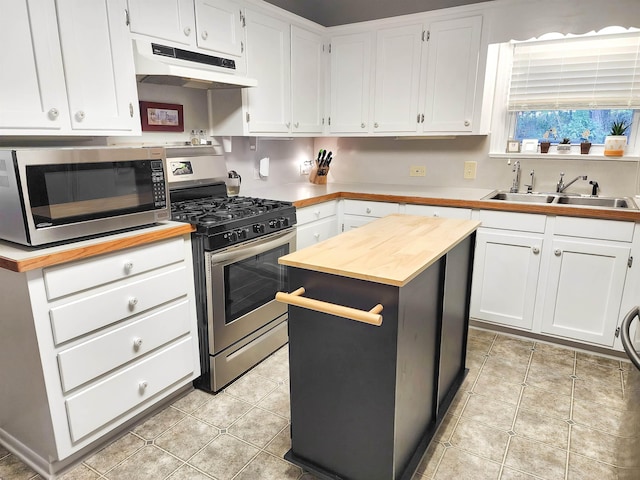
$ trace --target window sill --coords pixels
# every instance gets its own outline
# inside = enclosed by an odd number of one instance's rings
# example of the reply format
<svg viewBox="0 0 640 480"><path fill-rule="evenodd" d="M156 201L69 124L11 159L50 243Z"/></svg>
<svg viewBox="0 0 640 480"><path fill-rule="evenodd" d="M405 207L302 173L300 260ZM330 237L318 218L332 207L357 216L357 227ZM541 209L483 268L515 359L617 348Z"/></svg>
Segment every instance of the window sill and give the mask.
<svg viewBox="0 0 640 480"><path fill-rule="evenodd" d="M587 154L569 153L567 154L551 152L546 154L538 153L518 152L520 153L490 153L489 158L510 159L549 159L558 160L562 159L595 161L622 161L637 162L640 160L640 156L628 154L621 157L615 157L605 156L601 154Z"/></svg>

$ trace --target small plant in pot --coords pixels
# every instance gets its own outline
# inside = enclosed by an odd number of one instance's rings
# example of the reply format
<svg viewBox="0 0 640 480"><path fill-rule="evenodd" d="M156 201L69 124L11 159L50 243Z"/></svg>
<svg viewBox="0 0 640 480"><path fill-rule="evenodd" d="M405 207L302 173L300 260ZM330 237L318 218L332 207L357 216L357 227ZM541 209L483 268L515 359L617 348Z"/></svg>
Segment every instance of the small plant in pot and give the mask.
<svg viewBox="0 0 640 480"><path fill-rule="evenodd" d="M591 133L589 129L587 129L582 133L581 140L580 148L581 150L581 154L588 154L590 150L592 144L589 140Z"/></svg>
<svg viewBox="0 0 640 480"><path fill-rule="evenodd" d="M559 143L557 147L557 152L560 153L570 153L571 147L570 138L566 137L564 137Z"/></svg>
<svg viewBox="0 0 640 480"><path fill-rule="evenodd" d="M555 127L551 127L553 128L549 128L543 135L543 139L540 142L540 152L543 153L548 153L551 144L550 137L557 138L557 131Z"/></svg>
<svg viewBox="0 0 640 480"><path fill-rule="evenodd" d="M605 137L604 156L623 156L627 141L626 132L632 123L626 124L624 120L619 121L614 121L611 127L610 134Z"/></svg>

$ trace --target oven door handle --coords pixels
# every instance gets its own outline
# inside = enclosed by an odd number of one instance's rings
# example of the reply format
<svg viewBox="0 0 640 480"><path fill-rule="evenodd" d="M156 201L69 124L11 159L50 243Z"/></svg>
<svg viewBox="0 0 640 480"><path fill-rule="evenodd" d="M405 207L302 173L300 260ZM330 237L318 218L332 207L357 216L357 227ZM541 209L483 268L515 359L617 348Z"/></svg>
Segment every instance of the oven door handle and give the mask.
<svg viewBox="0 0 640 480"><path fill-rule="evenodd" d="M296 238L296 230L294 229L285 234L280 234L275 238L271 238L255 244L251 245L242 246L229 251L217 252L210 253L210 258L211 264L217 264L229 261L236 261L268 251L275 247L277 247L289 243Z"/></svg>

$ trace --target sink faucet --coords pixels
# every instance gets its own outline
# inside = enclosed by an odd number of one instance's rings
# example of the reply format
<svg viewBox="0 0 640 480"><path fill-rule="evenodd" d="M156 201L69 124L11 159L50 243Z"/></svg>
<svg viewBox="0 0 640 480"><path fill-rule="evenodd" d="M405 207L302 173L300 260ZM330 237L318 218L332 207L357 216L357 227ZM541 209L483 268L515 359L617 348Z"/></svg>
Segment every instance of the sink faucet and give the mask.
<svg viewBox="0 0 640 480"><path fill-rule="evenodd" d="M519 189L520 179L520 172L521 174L520 164L519 160L516 160L513 166L512 172L516 173L515 174L513 180L512 185L510 189L510 193L517 193Z"/></svg>
<svg viewBox="0 0 640 480"><path fill-rule="evenodd" d="M578 180L582 179L583 180L587 180L587 176L585 175L580 175L576 177L566 184L565 184L563 179L565 174L562 171L560 174L560 178L557 184L557 188L556 191L557 193L561 193L565 191L568 187Z"/></svg>

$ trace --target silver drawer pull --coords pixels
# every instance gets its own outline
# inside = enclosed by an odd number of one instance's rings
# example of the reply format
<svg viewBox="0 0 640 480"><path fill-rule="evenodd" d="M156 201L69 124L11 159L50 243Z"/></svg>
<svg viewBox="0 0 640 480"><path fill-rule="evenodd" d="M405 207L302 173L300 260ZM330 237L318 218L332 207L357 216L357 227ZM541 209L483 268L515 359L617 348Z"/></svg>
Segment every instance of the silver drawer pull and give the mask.
<svg viewBox="0 0 640 480"><path fill-rule="evenodd" d="M319 233L314 233L313 236L317 239L319 239L320 235Z"/></svg>
<svg viewBox="0 0 640 480"><path fill-rule="evenodd" d="M147 388L148 386L148 382L145 380L139 382L139 388L140 392L144 392Z"/></svg>
<svg viewBox="0 0 640 480"><path fill-rule="evenodd" d="M556 256L560 256L562 255L562 251L559 249L555 249L554 251L554 255Z"/></svg>
<svg viewBox="0 0 640 480"><path fill-rule="evenodd" d="M127 273L131 272L131 271L133 268L133 262L129 261L124 264L124 268Z"/></svg>
<svg viewBox="0 0 640 480"><path fill-rule="evenodd" d="M138 351L141 347L143 343L143 340L140 338L136 338L133 340L133 344L134 350Z"/></svg>
<svg viewBox="0 0 640 480"><path fill-rule="evenodd" d="M131 297L128 302L129 306L132 308L136 306L138 302L138 299L135 297Z"/></svg>
<svg viewBox="0 0 640 480"><path fill-rule="evenodd" d="M191 33L191 28L189 27L185 27L183 31L185 36L189 36Z"/></svg>
<svg viewBox="0 0 640 480"><path fill-rule="evenodd" d="M536 246L532 247L532 252L535 254L539 254L540 252L540 248Z"/></svg>
<svg viewBox="0 0 640 480"><path fill-rule="evenodd" d="M55 119L59 116L59 111L55 108L51 108L48 113L50 119L54 120Z"/></svg>
<svg viewBox="0 0 640 480"><path fill-rule="evenodd" d="M366 208L366 212L367 214L371 213L371 209L370 208Z"/></svg>

